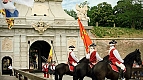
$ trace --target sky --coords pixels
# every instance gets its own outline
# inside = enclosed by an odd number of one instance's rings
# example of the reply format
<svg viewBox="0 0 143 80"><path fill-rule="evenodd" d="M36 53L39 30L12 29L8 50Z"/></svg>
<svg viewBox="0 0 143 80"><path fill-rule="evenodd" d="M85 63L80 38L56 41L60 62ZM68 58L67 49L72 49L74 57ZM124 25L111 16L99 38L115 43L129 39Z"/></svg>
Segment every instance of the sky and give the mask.
<svg viewBox="0 0 143 80"><path fill-rule="evenodd" d="M78 5L83 2L86 1L88 2L90 7L94 6L98 6L96 5L103 2L107 2L107 3L112 5L112 7L116 5L118 0L63 0L62 5L63 9L71 10L71 9L75 10L75 5L78 4Z"/></svg>

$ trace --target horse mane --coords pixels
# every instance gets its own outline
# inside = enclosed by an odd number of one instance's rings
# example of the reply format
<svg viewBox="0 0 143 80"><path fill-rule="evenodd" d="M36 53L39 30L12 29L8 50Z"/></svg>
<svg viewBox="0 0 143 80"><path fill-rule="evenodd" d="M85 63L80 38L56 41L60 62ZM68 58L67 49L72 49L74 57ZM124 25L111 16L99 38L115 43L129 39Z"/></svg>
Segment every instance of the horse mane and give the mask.
<svg viewBox="0 0 143 80"><path fill-rule="evenodd" d="M86 57L84 57L77 63L83 63L81 62L89 63L89 59L86 59Z"/></svg>
<svg viewBox="0 0 143 80"><path fill-rule="evenodd" d="M109 60L109 55L107 55L102 59L105 60Z"/></svg>
<svg viewBox="0 0 143 80"><path fill-rule="evenodd" d="M109 57L109 55L106 55L101 62L105 62L109 63L110 62Z"/></svg>
<svg viewBox="0 0 143 80"><path fill-rule="evenodd" d="M124 59L124 64L131 64L129 65L133 64L135 56L139 54L136 54L139 52L136 52L140 50L137 49L136 50L128 54Z"/></svg>

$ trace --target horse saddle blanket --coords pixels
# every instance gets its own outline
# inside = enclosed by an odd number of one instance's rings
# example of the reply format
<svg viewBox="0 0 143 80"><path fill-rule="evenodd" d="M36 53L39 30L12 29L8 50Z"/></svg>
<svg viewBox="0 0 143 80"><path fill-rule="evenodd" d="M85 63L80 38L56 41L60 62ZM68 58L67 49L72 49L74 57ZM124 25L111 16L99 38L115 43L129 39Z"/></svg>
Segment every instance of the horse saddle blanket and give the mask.
<svg viewBox="0 0 143 80"><path fill-rule="evenodd" d="M111 64L110 65L113 71L118 72L119 72L120 69L115 65ZM126 70L125 68L124 73Z"/></svg>
<svg viewBox="0 0 143 80"><path fill-rule="evenodd" d="M69 64L68 63L69 67L69 69L72 73L74 69L74 66Z"/></svg>

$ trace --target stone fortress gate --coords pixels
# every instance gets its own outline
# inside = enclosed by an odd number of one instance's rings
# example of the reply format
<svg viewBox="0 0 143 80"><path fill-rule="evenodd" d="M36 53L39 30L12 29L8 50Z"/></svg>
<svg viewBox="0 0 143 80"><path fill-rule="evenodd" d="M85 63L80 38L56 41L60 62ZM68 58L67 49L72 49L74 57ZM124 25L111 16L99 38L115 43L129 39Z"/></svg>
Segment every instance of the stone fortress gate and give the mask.
<svg viewBox="0 0 143 80"><path fill-rule="evenodd" d="M64 12L61 5L62 1L63 0L35 0L34 5L32 8L23 5L15 4L19 12L19 17L14 18L14 25L12 29L10 31L7 27L7 25L4 18L0 18L0 60L0 75L9 73L7 68L9 64L12 64L13 68L22 69L33 69L34 66L33 63L35 60L37 63L36 69L39 70L43 69L42 68L42 64L46 61L41 57L48 58L48 57L51 47L53 47L53 60L56 61L58 60L58 63L65 62L66 64L67 60L67 56L68 50L69 45L73 45L77 48L75 48L75 52L79 59L80 59L85 55L85 51L83 43L80 37L78 21ZM83 20L82 23L85 28L89 34L90 35L89 31L92 27L87 25L88 24L87 20ZM52 46L51 41L53 41L53 46Z"/></svg>
<svg viewBox="0 0 143 80"><path fill-rule="evenodd" d="M42 70L42 66L45 62L45 58L47 59L49 55L50 49L53 48L53 60L59 63L66 63L67 61L68 46L73 45L76 47L74 51L78 58L79 59L80 59L86 55L85 50L83 42L80 36L79 29L78 21L64 12L61 5L62 1L63 0L35 0L34 5L32 8L23 5L15 4L19 12L19 17L14 18L14 25L12 29L10 31L8 28L6 22L4 18L0 18L0 70L0 75L4 74L8 74L8 67L11 63L13 67L19 69L29 69ZM81 13L84 12L84 9L80 9L76 4L76 10L80 13L76 14L82 19L81 21L88 34L92 40L93 42L97 44L97 50L102 58L106 55L108 54L108 44L111 39L107 39L101 38L103 39L94 38L90 32L90 31L92 27L88 26L88 22L85 18L90 19L85 15L86 16L83 15L88 13ZM121 38L116 38L116 39L118 43L117 48L123 59L128 53L129 53L135 50L136 49L140 49L141 53L142 57L143 55L143 38L139 38L133 39L127 38L119 39ZM37 63L36 67L34 64Z"/></svg>

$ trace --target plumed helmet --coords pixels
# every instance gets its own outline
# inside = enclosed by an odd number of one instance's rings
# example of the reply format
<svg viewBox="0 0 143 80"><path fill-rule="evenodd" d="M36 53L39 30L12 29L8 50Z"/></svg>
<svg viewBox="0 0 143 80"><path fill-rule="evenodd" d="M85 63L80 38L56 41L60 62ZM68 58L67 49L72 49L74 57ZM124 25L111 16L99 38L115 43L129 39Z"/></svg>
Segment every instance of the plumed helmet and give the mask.
<svg viewBox="0 0 143 80"><path fill-rule="evenodd" d="M97 44L93 43L88 47L95 47L96 45Z"/></svg>
<svg viewBox="0 0 143 80"><path fill-rule="evenodd" d="M115 45L117 42L114 40L113 40L108 43L111 45Z"/></svg>

